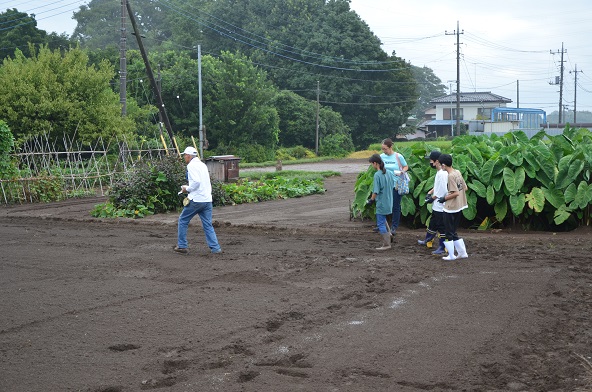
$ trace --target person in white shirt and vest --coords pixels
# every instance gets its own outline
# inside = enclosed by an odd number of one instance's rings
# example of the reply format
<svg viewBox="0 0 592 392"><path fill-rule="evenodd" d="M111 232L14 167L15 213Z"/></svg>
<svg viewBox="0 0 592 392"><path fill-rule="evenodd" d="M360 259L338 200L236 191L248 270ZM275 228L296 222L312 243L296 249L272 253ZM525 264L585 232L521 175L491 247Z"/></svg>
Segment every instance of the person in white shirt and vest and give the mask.
<svg viewBox="0 0 592 392"><path fill-rule="evenodd" d="M188 200L179 217L178 224L178 237L177 246L173 247L175 252L185 254L188 252L187 231L189 223L195 215L199 215L201 220L207 244L212 253L221 253L222 251L212 224L212 212L213 208L212 199L212 190L209 173L207 167L197 156L197 150L192 147L188 147L183 151L183 156L187 166L187 173L188 185L181 186L181 192L188 194L187 198Z"/></svg>
<svg viewBox="0 0 592 392"><path fill-rule="evenodd" d="M468 208L466 193L467 186L460 171L452 168L453 160L451 155L442 153L438 159L442 169L448 172L447 193L436 200L444 206L443 210L444 212L443 219L446 237L446 241L444 244L448 254L443 260L454 260L458 258L463 259L468 257L464 240L458 236L457 231L461 218L462 210ZM455 257L455 249L459 253Z"/></svg>

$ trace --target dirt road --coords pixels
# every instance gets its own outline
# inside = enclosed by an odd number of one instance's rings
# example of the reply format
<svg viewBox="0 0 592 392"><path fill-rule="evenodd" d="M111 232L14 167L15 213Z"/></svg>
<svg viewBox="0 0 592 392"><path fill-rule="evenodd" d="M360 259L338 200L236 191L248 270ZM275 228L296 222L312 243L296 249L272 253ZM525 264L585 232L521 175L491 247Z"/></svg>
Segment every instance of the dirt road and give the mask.
<svg viewBox="0 0 592 392"><path fill-rule="evenodd" d="M446 263L415 243L425 232L401 228L394 249L381 253L373 250L380 238L370 231L370 222L349 221L349 204L356 172L326 180L326 195L214 209L223 255L209 255L199 225L190 226L190 254L184 257L170 251L176 240L176 214L155 216L136 221L92 219L87 213L98 200L0 208L0 316L0 391L72 391L115 392L158 389L165 391L581 391L592 389L591 349L592 327L591 233L588 228L569 233L463 232L470 259Z"/></svg>

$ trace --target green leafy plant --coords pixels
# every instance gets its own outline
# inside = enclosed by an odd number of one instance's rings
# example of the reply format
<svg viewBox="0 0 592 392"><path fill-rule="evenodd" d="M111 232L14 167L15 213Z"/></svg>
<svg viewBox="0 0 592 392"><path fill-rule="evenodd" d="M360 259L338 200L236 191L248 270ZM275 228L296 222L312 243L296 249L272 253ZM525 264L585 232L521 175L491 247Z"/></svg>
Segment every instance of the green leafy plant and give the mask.
<svg viewBox="0 0 592 392"><path fill-rule="evenodd" d="M179 207L179 198L177 194L180 187L185 181L185 169L178 157L167 157L163 160L145 161L140 163L112 186L108 203L96 206L91 212L92 217L127 217L140 218L151 214L175 210Z"/></svg>
<svg viewBox="0 0 592 392"><path fill-rule="evenodd" d="M328 135L321 139L319 145L319 155L324 156L346 157L350 153L354 151L354 145L350 134L341 134L336 134Z"/></svg>
<svg viewBox="0 0 592 392"><path fill-rule="evenodd" d="M449 148L441 151L453 154L453 167L461 172L468 186L467 193L468 208L462 211L464 217L473 227L485 222L494 222L503 226L518 225L532 229L549 230L569 230L581 225L589 225L591 221L592 187L590 179L592 172L592 134L589 130L566 127L561 135L551 136L542 131L529 138L522 130L500 135L463 136L453 139ZM402 197L402 214L409 224L425 224L431 212L431 205L426 204L422 197L433 185L435 174L424 157L428 151L434 149L434 145L422 142L403 146L400 150L410 166L412 197ZM356 184L356 200L351 210L358 212L366 195L358 197L358 192L368 192L368 185Z"/></svg>
<svg viewBox="0 0 592 392"><path fill-rule="evenodd" d="M2 120L0 120L0 178L4 179L8 179L12 177L16 174L16 168L11 158L10 154L14 147L14 138L7 124Z"/></svg>
<svg viewBox="0 0 592 392"><path fill-rule="evenodd" d="M238 204L259 202L269 200L299 197L313 194L324 193L322 179L288 178L281 176L259 180L241 179L238 182L222 185L226 198L226 204Z"/></svg>

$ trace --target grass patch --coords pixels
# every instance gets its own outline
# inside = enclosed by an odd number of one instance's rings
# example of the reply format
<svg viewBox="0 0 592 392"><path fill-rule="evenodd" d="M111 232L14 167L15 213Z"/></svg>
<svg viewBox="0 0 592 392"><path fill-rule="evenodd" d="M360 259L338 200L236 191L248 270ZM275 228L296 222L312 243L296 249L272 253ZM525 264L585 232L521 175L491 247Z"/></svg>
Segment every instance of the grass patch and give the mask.
<svg viewBox="0 0 592 392"><path fill-rule="evenodd" d="M289 160L282 160L282 166L307 163L313 163L326 161L335 159L337 158L331 157L318 157L314 158L299 159ZM251 163L240 163L240 168L255 168L275 166L277 161L265 161L267 162Z"/></svg>
<svg viewBox="0 0 592 392"><path fill-rule="evenodd" d="M347 158L352 159L368 159L374 154L379 154L382 152L379 145L377 150L367 150L357 151L352 153L347 156Z"/></svg>
<svg viewBox="0 0 592 392"><path fill-rule="evenodd" d="M442 151L450 151L453 143L449 140L429 140L425 141L399 141L393 142L393 150L399 150L406 147L413 148L413 146L419 144L419 143L424 144L431 149L438 149ZM369 146L367 151L374 151L381 154L381 143L374 143Z"/></svg>
<svg viewBox="0 0 592 392"><path fill-rule="evenodd" d="M254 180L261 180L277 178L281 177L284 178L296 178L310 180L322 180L325 178L335 176L341 176L341 173L333 171L324 171L316 172L297 170L281 170L283 171L265 172L253 172L245 171L239 174L241 178L246 178Z"/></svg>

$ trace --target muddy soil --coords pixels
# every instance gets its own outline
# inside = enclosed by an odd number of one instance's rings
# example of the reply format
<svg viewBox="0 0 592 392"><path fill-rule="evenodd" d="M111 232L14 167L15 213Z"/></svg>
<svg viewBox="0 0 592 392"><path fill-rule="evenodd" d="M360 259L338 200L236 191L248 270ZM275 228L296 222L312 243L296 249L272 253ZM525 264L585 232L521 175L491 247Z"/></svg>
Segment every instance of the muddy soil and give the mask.
<svg viewBox="0 0 592 392"><path fill-rule="evenodd" d="M392 250L382 252L373 251L380 241L368 222L349 220L349 207L358 166L365 167L364 161L354 163L354 169L326 181L327 194L258 204L215 208L214 217L224 254L209 255L198 221L190 227L190 253L185 256L171 252L176 242L176 213L135 220L95 220L87 213L100 199L0 208L0 391L64 391L121 392L145 390L184 391L580 391L592 390L592 266L592 232L587 228L568 233L480 232L462 230L470 258L446 263L416 242L425 235L423 230L400 229Z"/></svg>

